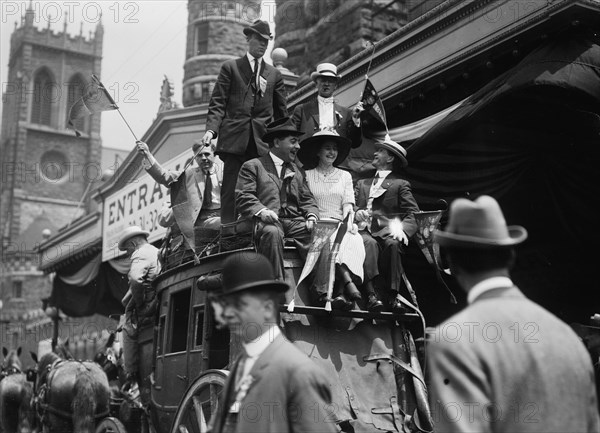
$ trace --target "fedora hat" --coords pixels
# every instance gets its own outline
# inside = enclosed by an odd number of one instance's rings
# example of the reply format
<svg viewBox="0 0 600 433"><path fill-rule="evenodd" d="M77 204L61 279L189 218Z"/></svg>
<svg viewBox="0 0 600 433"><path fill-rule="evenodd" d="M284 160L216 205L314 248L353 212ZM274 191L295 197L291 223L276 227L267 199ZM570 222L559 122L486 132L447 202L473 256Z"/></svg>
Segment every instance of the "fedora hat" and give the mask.
<svg viewBox="0 0 600 433"><path fill-rule="evenodd" d="M326 77L335 78L339 80L342 76L337 73L337 66L331 63L320 63L317 67L315 72L311 73L311 78L314 82L319 77Z"/></svg>
<svg viewBox="0 0 600 433"><path fill-rule="evenodd" d="M435 230L434 239L440 246L445 247L481 249L488 249L502 247L511 247L524 241L527 237L527 230L520 226L507 226L505 219L499 205L495 199L484 194L474 201L462 198L455 199L450 207L448 224L445 231Z"/></svg>
<svg viewBox="0 0 600 433"><path fill-rule="evenodd" d="M252 33L256 34L265 40L269 40L273 39L268 22L260 20L256 20L250 26L246 26L243 30L243 32L246 36L250 36Z"/></svg>
<svg viewBox="0 0 600 433"><path fill-rule="evenodd" d="M118 246L119 250L124 251L126 250L125 245L126 241L135 236L143 236L147 238L149 236L149 232L142 229L138 226L134 225L135 226L130 226L123 230L118 242Z"/></svg>
<svg viewBox="0 0 600 433"><path fill-rule="evenodd" d="M297 156L301 163L307 168L312 168L317 166L319 160L318 153L321 147L325 142L332 141L337 145L338 155L333 165L336 166L346 159L350 151L351 145L351 141L348 139L339 135L333 128L324 128L307 138L301 141L299 150Z"/></svg>
<svg viewBox="0 0 600 433"><path fill-rule="evenodd" d="M247 290L258 289L279 292L284 292L288 290L289 286L285 282L276 280L272 265L264 255L251 251L245 251L231 254L225 261L223 265L222 276L222 291L221 296L225 296Z"/></svg>
<svg viewBox="0 0 600 433"><path fill-rule="evenodd" d="M392 140L388 133L386 134L384 140L382 141L379 140L375 141L375 145L383 148L389 151L399 158L402 167L407 167L408 163L406 156L407 154L406 150L401 145L396 142Z"/></svg>
<svg viewBox="0 0 600 433"><path fill-rule="evenodd" d="M263 141L267 142L271 142L275 138L281 136L289 136L287 135L297 136L304 135L303 131L299 131L295 125L291 121L290 117L283 117L266 125L266 133L262 136Z"/></svg>

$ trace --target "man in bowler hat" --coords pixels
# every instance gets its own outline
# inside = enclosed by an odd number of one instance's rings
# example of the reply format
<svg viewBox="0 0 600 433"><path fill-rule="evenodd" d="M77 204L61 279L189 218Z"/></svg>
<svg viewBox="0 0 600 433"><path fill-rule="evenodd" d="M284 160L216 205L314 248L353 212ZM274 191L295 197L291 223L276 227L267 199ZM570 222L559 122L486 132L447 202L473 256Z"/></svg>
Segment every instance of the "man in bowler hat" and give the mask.
<svg viewBox="0 0 600 433"><path fill-rule="evenodd" d="M319 210L316 201L307 184L304 172L294 164L300 146L298 137L302 135L291 122L287 117L268 124L263 140L269 143L269 154L248 161L241 167L236 186L236 206L242 217L259 219L256 232L258 252L266 256L274 266L276 278L280 281L284 279L283 255L284 237L293 238L302 243L310 241L310 233L319 216Z"/></svg>
<svg viewBox="0 0 600 433"><path fill-rule="evenodd" d="M327 378L314 362L289 341L282 333L278 325L280 299L288 288L286 283L274 279L273 269L267 258L255 252L246 251L233 254L224 261L222 276L222 291L218 299L222 308L221 316L233 335L241 344L240 354L233 364L223 392L217 412L212 421L211 433L240 432L317 432L322 433L339 431L332 421L327 419L325 409L331 406L331 393Z"/></svg>
<svg viewBox="0 0 600 433"><path fill-rule="evenodd" d="M268 146L262 138L265 132L265 124L273 120L287 115L286 98L283 80L280 71L264 61L263 56L272 37L268 22L257 20L252 25L245 27L243 31L246 36L248 44L247 53L242 57L226 61L222 66L209 103L206 125L206 131L202 139L205 144L218 137L216 153L224 162L223 182L221 189L221 223L229 223L235 221L237 214L235 207L235 185L239 169L245 161L268 153Z"/></svg>
<svg viewBox="0 0 600 433"><path fill-rule="evenodd" d="M515 247L527 239L527 232L522 226L508 226L497 201L489 196L482 196L473 201L461 198L455 200L450 207L449 220L445 231L435 231L434 238L445 253L453 276L467 294L468 307L437 327L428 339L428 365L431 406L436 419L436 432L600 432L592 365L589 354L571 327L540 306L528 299L511 281L510 272L515 260Z"/></svg>

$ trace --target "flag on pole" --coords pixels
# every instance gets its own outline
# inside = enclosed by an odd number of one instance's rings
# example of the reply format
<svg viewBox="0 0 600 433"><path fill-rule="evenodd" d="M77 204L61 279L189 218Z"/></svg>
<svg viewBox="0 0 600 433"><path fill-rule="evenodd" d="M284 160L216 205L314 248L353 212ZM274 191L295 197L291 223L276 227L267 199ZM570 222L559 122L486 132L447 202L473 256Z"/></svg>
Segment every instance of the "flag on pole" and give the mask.
<svg viewBox="0 0 600 433"><path fill-rule="evenodd" d="M378 121L384 125L387 131L387 124L385 111L383 103L375 88L367 76L361 99L365 112L368 113Z"/></svg>
<svg viewBox="0 0 600 433"><path fill-rule="evenodd" d="M92 82L88 87L87 93L74 103L69 112L69 119L68 123L71 128L73 128L77 136L81 136L81 134L75 127L73 121L102 111L117 110L118 106L96 75L92 75Z"/></svg>

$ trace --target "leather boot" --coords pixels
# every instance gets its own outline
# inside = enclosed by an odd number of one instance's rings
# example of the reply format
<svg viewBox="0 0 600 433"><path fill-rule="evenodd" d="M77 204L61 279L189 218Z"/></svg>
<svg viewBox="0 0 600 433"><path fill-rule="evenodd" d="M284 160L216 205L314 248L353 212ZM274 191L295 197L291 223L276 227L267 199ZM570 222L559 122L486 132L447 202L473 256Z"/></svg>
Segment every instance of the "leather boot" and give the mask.
<svg viewBox="0 0 600 433"><path fill-rule="evenodd" d="M344 293L347 298L352 301L358 301L362 299L362 297L358 289L354 283L351 276L350 272L345 265L336 264L336 275L337 279L343 283L344 289Z"/></svg>
<svg viewBox="0 0 600 433"><path fill-rule="evenodd" d="M372 281L367 281L363 286L365 293L367 296L366 309L370 312L377 312L383 310L384 306L382 302L378 299Z"/></svg>

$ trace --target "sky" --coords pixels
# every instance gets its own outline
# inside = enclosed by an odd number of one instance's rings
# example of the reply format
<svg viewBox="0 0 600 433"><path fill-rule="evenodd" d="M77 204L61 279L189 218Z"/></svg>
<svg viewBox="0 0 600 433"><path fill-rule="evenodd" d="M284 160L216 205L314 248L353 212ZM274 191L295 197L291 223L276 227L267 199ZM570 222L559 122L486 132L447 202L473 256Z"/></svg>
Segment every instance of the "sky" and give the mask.
<svg viewBox="0 0 600 433"><path fill-rule="evenodd" d="M187 24L187 0L152 0L130 1L103 0L93 1L33 1L33 8L36 12L35 26L42 28L49 26L55 32L61 32L66 18L68 34L78 35L83 22L83 35L88 37L89 31L94 31L101 16L104 32L103 58L100 79L116 101L123 116L137 137L141 138L156 117L160 101L160 90L165 75L174 83L174 100L181 105L183 70L185 59ZM19 23L29 4L29 0L0 0L1 16L0 54L2 91L6 90L11 35L14 29L14 22ZM135 148L135 138L117 111L102 112L101 134L103 146L127 150ZM264 3L261 18L270 21L274 33L272 18L274 8Z"/></svg>

